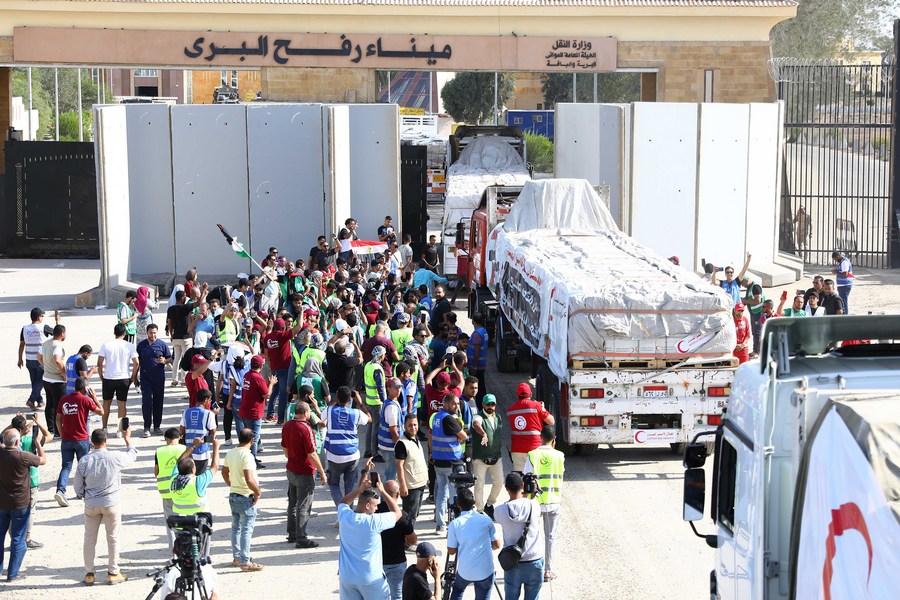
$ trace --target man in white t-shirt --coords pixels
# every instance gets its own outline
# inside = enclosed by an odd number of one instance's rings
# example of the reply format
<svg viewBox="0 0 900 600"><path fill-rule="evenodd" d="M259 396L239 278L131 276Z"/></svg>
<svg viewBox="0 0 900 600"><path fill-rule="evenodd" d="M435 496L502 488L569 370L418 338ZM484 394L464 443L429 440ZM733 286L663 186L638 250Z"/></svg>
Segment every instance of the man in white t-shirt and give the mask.
<svg viewBox="0 0 900 600"><path fill-rule="evenodd" d="M58 323L53 329L52 338L45 341L36 357L43 369L42 382L46 397L45 416L48 430L54 435L58 435L55 425L56 414L58 403L66 393L66 374L65 365L66 355L62 344L66 337L66 327Z"/></svg>
<svg viewBox="0 0 900 600"><path fill-rule="evenodd" d="M118 416L119 422L127 415L126 404L129 386L133 383L137 388L139 372L139 360L135 345L125 341L126 327L122 324L117 324L114 328L115 339L104 343L99 349L97 366L102 382L102 396L104 412L102 425L105 430L108 426L108 422L113 398L117 399ZM129 374L129 362L132 368ZM117 435L112 432L111 437Z"/></svg>

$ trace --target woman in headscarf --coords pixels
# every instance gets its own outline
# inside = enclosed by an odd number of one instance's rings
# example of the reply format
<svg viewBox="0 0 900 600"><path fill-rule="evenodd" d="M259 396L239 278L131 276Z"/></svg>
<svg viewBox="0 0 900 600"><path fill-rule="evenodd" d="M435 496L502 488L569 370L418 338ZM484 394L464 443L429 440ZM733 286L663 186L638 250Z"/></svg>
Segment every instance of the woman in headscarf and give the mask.
<svg viewBox="0 0 900 600"><path fill-rule="evenodd" d="M169 299L168 304L169 307L176 305L176 293L179 291L184 291L184 285L180 284L173 285L174 286Z"/></svg>
<svg viewBox="0 0 900 600"><path fill-rule="evenodd" d="M312 408L314 412L320 416L330 402L330 392L321 361L315 356L310 356L307 360L300 378L300 385L308 385L313 388L315 404Z"/></svg>
<svg viewBox="0 0 900 600"><path fill-rule="evenodd" d="M134 305L137 316L136 323L136 329L135 344L147 338L146 327L153 322L152 310L159 308L156 299L156 293L153 300L149 299L149 288L146 286L140 286L137 291L137 296Z"/></svg>

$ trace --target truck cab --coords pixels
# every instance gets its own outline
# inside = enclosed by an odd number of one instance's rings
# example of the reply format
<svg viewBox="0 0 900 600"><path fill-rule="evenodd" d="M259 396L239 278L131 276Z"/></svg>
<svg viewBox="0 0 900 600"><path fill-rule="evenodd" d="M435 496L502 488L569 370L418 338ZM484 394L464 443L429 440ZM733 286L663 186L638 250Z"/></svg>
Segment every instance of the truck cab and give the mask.
<svg viewBox="0 0 900 600"><path fill-rule="evenodd" d="M721 427L714 432L715 452L712 467L710 513L715 529L711 534L700 533L694 523L704 518L707 454L701 433L685 450L684 519L715 551L714 567L710 576L710 598L726 600L833 598L897 598L896 572L900 565L900 507L897 503L900 475L900 343L900 316L838 316L818 318L779 318L766 321L760 358L738 367Z"/></svg>

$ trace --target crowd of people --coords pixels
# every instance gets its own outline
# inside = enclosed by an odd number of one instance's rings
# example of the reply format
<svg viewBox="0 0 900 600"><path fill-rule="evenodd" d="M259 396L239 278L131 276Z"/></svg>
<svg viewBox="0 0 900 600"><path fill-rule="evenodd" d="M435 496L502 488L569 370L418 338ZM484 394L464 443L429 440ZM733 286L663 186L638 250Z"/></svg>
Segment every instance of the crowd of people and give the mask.
<svg viewBox="0 0 900 600"><path fill-rule="evenodd" d="M732 313L737 334L734 356L742 363L758 356L760 345L760 337L764 323L771 317L819 317L829 315L849 315L849 299L854 279L851 262L847 255L839 250L831 253L835 268L831 270L832 278L815 275L809 289L796 291L788 304L790 294L786 291L782 292L778 305L772 298L767 298L762 286L746 275L752 258L749 252L737 277L733 266L725 266L723 279L718 279L719 269L711 263L704 263L706 275L713 285L723 288L733 302Z"/></svg>
<svg viewBox="0 0 900 600"><path fill-rule="evenodd" d="M447 538L449 554L456 556L454 599L473 583L478 598L488 598L495 576L491 551L523 541L521 563L505 573L507 598L536 598L542 584L555 578L552 564L565 459L554 446L553 418L523 382L516 391L517 400L501 419L496 396L485 388L489 336L483 315L473 314L470 332L458 326L432 238L414 263L409 235L399 245L389 216L376 234L387 250L370 255L353 251L357 223L350 218L331 244L321 236L307 257L291 262L271 247L258 275L240 274L232 285L210 285L192 268L174 288L164 317L159 324L157 293L143 285L118 304L111 338L99 347L96 366L88 366L94 348L83 344L73 355L65 351L66 329L57 313L54 328L44 324L44 311L35 307L20 339L20 367L27 366L32 385L27 407L3 432L0 468L0 531L12 533L8 580L18 580L25 551L42 547L31 535L39 468L47 463L43 447L59 438L62 463L53 499L61 506L70 506L69 478L74 467L74 498L84 504L84 585L95 584L94 546L102 523L109 548L107 581L114 584L128 579L119 566L118 538L122 521L121 470L136 460L131 435L160 438L152 469L162 506L159 516L173 554L178 530L167 525L166 517L206 513L220 467L231 510L231 566L250 573L265 569L250 557L257 505L264 491L257 473L266 467L259 455L278 444L286 457L285 540L299 550L320 546L308 533L315 487L324 486L335 506L340 537L339 579L342 598L440 598L439 568L434 544L416 541L425 528ZM131 427L127 397L132 386L140 390L142 427ZM177 427L162 428L163 419L171 420L173 399L187 393L187 409L177 408ZM426 527L420 514L428 503L434 503L434 523ZM523 486L532 472L541 487L526 497ZM473 484L459 486L455 477L464 471L475 475ZM515 471L504 473L503 451L509 450ZM124 451L108 450L109 439L122 438ZM511 431L511 448L503 448L503 431ZM491 532L483 548L477 528ZM415 551L416 562L407 566L406 552ZM498 506L504 488L509 500ZM99 377L99 396L91 384Z"/></svg>

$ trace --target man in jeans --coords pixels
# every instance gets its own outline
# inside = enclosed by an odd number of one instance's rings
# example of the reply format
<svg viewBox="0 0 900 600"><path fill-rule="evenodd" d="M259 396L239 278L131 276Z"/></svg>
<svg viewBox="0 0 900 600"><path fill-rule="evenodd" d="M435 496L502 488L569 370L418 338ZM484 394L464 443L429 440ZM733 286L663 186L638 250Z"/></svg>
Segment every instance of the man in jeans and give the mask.
<svg viewBox="0 0 900 600"><path fill-rule="evenodd" d="M94 450L78 463L74 485L76 494L84 498L85 530L83 551L85 570L84 584L89 586L95 583L94 561L99 528L102 522L105 527L108 549L108 584L115 584L127 581L127 576L119 570L119 537L121 522L121 472L123 468L134 463L138 453L130 443L130 429L124 429L123 436L126 447L126 452L111 452L107 450L107 431L101 428L93 431L91 435L91 442Z"/></svg>
<svg viewBox="0 0 900 600"><path fill-rule="evenodd" d="M327 477L316 451L315 436L313 429L309 422L310 406L304 402L297 402L294 419L285 423L282 433L282 447L287 458L288 498L288 516L287 525L288 543L294 542L297 548L305 549L319 547L318 543L308 538L306 531L311 512L315 486L314 473L318 470L323 486L327 486Z"/></svg>
<svg viewBox="0 0 900 600"><path fill-rule="evenodd" d="M26 404L30 409L42 408L44 403L41 394L43 387L42 383L43 369L37 358L43 344L50 336L50 327L43 324L44 311L36 307L30 311L31 324L22 328L20 335L20 340L18 352L18 368L26 367L29 373L31 388L30 396ZM59 316L58 311L55 316L57 325L59 323Z"/></svg>
<svg viewBox="0 0 900 600"><path fill-rule="evenodd" d="M324 445L328 467L328 483L332 498L336 506L340 503L341 498L351 492L358 482L359 445L358 426L367 424L370 419L369 415L362 407L357 396L347 385L337 388L335 405L327 407L323 415L323 420L326 424L326 431ZM358 408L351 407L351 399L355 402ZM343 495L340 489L343 480Z"/></svg>
<svg viewBox="0 0 900 600"><path fill-rule="evenodd" d="M36 454L20 451L20 433L16 428L8 427L0 435L0 479L3 483L0 487L0 540L5 540L8 530L10 535L10 557L7 569L7 581L15 581L23 577L19 572L27 549L26 538L31 509L30 502L30 468L46 464L46 458L40 443L35 441ZM0 571L3 567L5 543L0 542Z"/></svg>
<svg viewBox="0 0 900 600"><path fill-rule="evenodd" d="M78 458L79 464L88 453L90 444L87 428L88 413L93 412L99 416L103 416L103 410L93 399L86 395L86 378L78 377L75 381L75 391L63 397L59 402L55 419L56 429L61 437L62 464L57 482L56 491L54 498L61 507L68 507L69 503L66 497L67 486L74 459Z"/></svg>
<svg viewBox="0 0 900 600"><path fill-rule="evenodd" d="M225 459L222 472L224 481L230 487L229 502L232 515L231 538L231 546L233 558L232 566L239 566L242 571L249 572L262 570L264 566L250 561L250 544L257 513L256 506L261 495L261 490L258 484L256 466L250 447L253 442L253 431L245 428L238 432L239 445L228 452Z"/></svg>
<svg viewBox="0 0 900 600"><path fill-rule="evenodd" d="M62 345L66 338L66 331L65 326L58 324L53 329L52 338L47 340L42 344L41 349L37 356L38 361L43 369L42 381L46 397L45 416L48 429L53 435L58 435L55 424L55 416L59 401L66 393L65 351Z"/></svg>
<svg viewBox="0 0 900 600"><path fill-rule="evenodd" d="M404 421L404 434L396 443L395 448L399 493L402 498L403 510L408 514L414 526L418 517L424 493L427 488L428 480L428 464L421 442L418 438L418 419L416 414L407 414Z"/></svg>
<svg viewBox="0 0 900 600"><path fill-rule="evenodd" d="M472 489L460 488L456 496L456 504L460 511L460 516L450 522L447 540L448 555L456 555L457 576L453 584L450 600L460 600L465 590L470 584L474 586L476 600L487 600L490 596L491 589L495 576L493 550L500 549L500 537L494 524L489 517L474 510L475 504Z"/></svg>
<svg viewBox="0 0 900 600"><path fill-rule="evenodd" d="M522 476L516 471L507 475L505 482L506 491L509 495L509 501L496 507L493 517L503 530L503 540L504 546L516 544L521 537L526 525L528 529L522 554L517 566L505 572L505 598L509 600L518 600L524 586L524 600L535 600L539 597L544 578L544 545L541 539L541 510L538 502L525 496L523 492L524 485Z"/></svg>
<svg viewBox="0 0 900 600"><path fill-rule="evenodd" d="M270 397L272 389L277 380L273 375L268 381L262 376L261 371L264 361L263 356L255 355L250 360L250 370L244 377L242 388L242 399L239 409L239 415L245 426L253 431L254 440L251 449L255 459L257 454L262 421L267 401ZM257 468L264 468L258 459L257 460Z"/></svg>
<svg viewBox="0 0 900 600"><path fill-rule="evenodd" d="M417 540L413 524L408 514L404 510L394 527L381 532L382 552L382 561L385 575L390 592L390 600L402 600L402 590L404 575L407 567L405 551L407 547L414 545ZM383 485L386 496L390 496L395 503L399 503L400 488L396 480L386 480ZM378 505L377 513L391 512L384 500Z"/></svg>

